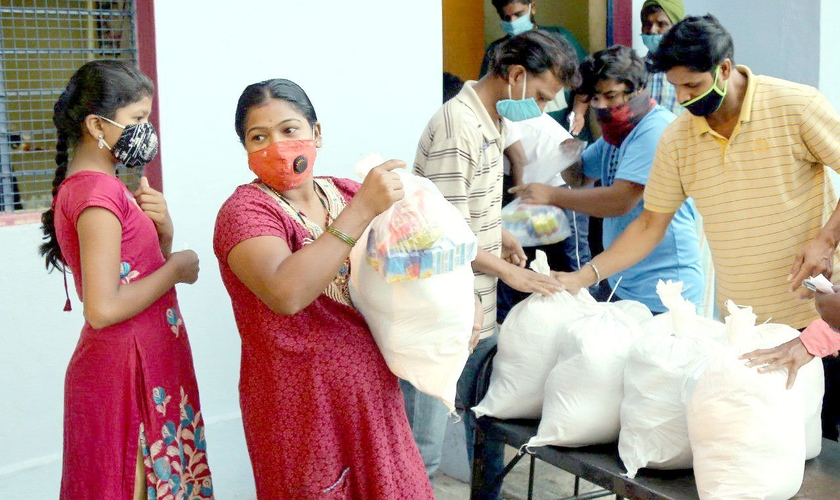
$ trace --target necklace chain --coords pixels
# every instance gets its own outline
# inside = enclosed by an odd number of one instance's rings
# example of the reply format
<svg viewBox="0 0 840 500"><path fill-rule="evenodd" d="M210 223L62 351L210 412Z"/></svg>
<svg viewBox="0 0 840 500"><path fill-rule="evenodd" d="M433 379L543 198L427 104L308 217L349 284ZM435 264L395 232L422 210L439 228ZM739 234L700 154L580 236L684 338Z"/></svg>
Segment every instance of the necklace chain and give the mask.
<svg viewBox="0 0 840 500"><path fill-rule="evenodd" d="M293 210L294 210L304 227L307 227L302 211L298 209L293 205L281 194L271 186L263 183L268 189ZM330 225L332 221L332 217L327 204L324 199L318 191L318 185L313 181L313 189L319 201L325 210L326 214L326 226Z"/></svg>
<svg viewBox="0 0 840 500"><path fill-rule="evenodd" d="M350 273L350 261L349 256L344 261L338 273L333 279L325 292L329 297L338 302L352 307L352 302L347 284ZM264 183L260 183L267 188L274 194L278 201L283 203L296 213L304 229L308 231L313 239L319 236L311 226L318 227L313 222L307 223L301 211L297 209L283 196L278 191ZM317 197L326 211L326 225L329 226L333 220L326 199L329 200L329 192L313 181L313 188ZM319 188L323 191L324 197L318 192ZM338 201L337 209L342 206Z"/></svg>

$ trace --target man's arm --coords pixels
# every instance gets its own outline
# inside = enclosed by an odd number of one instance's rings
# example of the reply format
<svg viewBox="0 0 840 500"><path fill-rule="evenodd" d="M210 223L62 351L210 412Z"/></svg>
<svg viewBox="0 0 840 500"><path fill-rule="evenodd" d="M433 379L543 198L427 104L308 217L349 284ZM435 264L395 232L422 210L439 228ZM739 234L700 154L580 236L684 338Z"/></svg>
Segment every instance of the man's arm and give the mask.
<svg viewBox="0 0 840 500"><path fill-rule="evenodd" d="M571 189L564 187L553 187L541 184L528 184L511 189L511 193L517 193L523 203L542 205L551 205L602 218L620 217L632 211L642 198L645 186L620 179L611 186L586 189Z"/></svg>
<svg viewBox="0 0 840 500"><path fill-rule="evenodd" d="M579 289L588 287L606 278L622 271L636 264L649 254L661 241L664 237L668 227L675 214L655 212L645 209L639 217L631 223L607 249L592 260L591 264L574 273L552 273L569 293L576 293Z"/></svg>
<svg viewBox="0 0 840 500"><path fill-rule="evenodd" d="M525 166L527 163L527 157L521 142L521 140L516 140L505 149L504 153L510 164L510 174L512 178L514 187L522 184L522 178Z"/></svg>
<svg viewBox="0 0 840 500"><path fill-rule="evenodd" d="M801 137L807 149L806 158L814 163L828 166L840 173L840 116L820 93L816 92L804 109L800 126ZM796 257L790 272L791 291L796 291L800 286L803 279L820 274L830 278L833 271L832 261L834 252L840 240L840 206L838 206L824 227L819 231L814 239L803 247ZM800 295L807 295L807 290L801 290Z"/></svg>

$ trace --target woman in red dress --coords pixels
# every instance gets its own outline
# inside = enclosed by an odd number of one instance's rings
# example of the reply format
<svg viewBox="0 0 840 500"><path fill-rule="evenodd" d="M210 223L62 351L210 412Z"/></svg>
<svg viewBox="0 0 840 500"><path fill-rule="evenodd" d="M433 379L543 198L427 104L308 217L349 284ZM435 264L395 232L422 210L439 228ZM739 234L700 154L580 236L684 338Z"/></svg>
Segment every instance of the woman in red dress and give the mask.
<svg viewBox="0 0 840 500"><path fill-rule="evenodd" d="M139 189L132 194L115 175L116 163L139 168L157 155L157 136L148 119L152 109L153 83L135 67L116 61L96 61L85 64L72 77L55 106L54 121L58 134L53 206L41 217L46 241L40 248L48 266L72 271L77 292L84 305L85 324L67 370L65 384L64 445L60 499L136 499L177 500L213 498L213 486L207 462L204 429L189 342L178 305L174 284L196 282L199 262L194 251L171 252L173 225L161 193L150 188L144 176ZM68 149L73 148L73 159L68 164Z"/></svg>
<svg viewBox="0 0 840 500"><path fill-rule="evenodd" d="M248 154L249 166L259 179L238 188L222 207L216 221L214 247L225 285L230 295L242 343L240 401L248 447L260 500L331 498L368 500L379 499L433 499L432 490L410 431L396 377L388 369L361 314L352 307L348 291L349 251L370 221L404 195L398 176L390 170L405 164L394 159L372 170L361 186L351 180L312 176L316 152L322 141L321 128L305 91L289 80L274 79L248 86L240 97L234 126Z"/></svg>

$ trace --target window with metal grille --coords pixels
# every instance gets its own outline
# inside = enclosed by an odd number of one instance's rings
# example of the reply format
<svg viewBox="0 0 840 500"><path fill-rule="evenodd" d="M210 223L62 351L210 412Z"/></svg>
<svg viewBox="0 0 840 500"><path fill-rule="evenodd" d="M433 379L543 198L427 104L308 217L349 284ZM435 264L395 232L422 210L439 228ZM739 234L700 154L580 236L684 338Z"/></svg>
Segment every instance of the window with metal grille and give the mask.
<svg viewBox="0 0 840 500"><path fill-rule="evenodd" d="M56 132L52 121L54 105L74 71L86 62L97 59L119 59L137 64L135 3L130 0L105 1L91 0L0 0L0 215L24 211L41 211L50 206L52 199L52 181L54 177ZM139 180L137 174L118 167L118 176L133 189Z"/></svg>

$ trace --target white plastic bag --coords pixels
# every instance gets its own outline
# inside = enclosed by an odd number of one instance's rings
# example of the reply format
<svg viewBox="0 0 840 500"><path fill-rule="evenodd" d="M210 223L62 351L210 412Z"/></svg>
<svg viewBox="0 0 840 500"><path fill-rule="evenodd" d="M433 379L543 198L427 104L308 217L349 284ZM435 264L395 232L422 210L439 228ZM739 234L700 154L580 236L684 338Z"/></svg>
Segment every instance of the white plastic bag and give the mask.
<svg viewBox="0 0 840 500"><path fill-rule="evenodd" d="M664 470L692 468L692 457L685 412L681 397L685 367L692 361L706 357L715 348L720 348L725 332L723 323L698 316L695 305L682 297L683 282L664 282L660 280L656 291L669 312L654 317L642 324L643 335L630 348L624 374L624 398L621 404L621 428L618 447L619 455L627 471L627 477L634 478L639 468L647 468Z"/></svg>
<svg viewBox="0 0 840 500"><path fill-rule="evenodd" d="M402 169L393 172L399 174L406 196L373 219L370 225L368 239L365 247L367 260L389 283L418 279L448 272L460 267L469 267L477 252L477 239L459 211L446 200L434 184L427 179L412 174ZM357 173L364 177L370 169L365 165L357 165ZM382 158L372 155L365 162L379 164L383 162Z"/></svg>
<svg viewBox="0 0 840 500"><path fill-rule="evenodd" d="M802 408L805 425L806 461L816 457L821 453L822 437L822 425L821 418L823 398L825 389L825 382L823 365L821 358L814 358L799 369L794 386L791 390L801 393L803 400ZM755 344L744 352L759 349L773 348L800 336L798 330L786 325L774 323L765 323L755 326Z"/></svg>
<svg viewBox="0 0 840 500"><path fill-rule="evenodd" d="M560 346L560 339L567 324L583 315L588 308L597 307L597 303L584 288L575 297L564 291L548 297L535 293L512 308L501 327L498 339L498 351L493 361L493 369L487 393L480 403L471 409L479 417L486 415L502 419L523 418L539 418L543 404L545 380L556 362ZM530 268L547 276L550 272L544 251L537 251L537 255Z"/></svg>
<svg viewBox="0 0 840 500"><path fill-rule="evenodd" d="M757 331L754 315L749 307L741 309L730 301L726 304L730 314L726 319L727 345L714 351L708 358L689 365L683 393L697 487L701 499L788 499L797 493L803 480L805 456L805 428L803 410L803 391L785 389L787 374L784 370L761 374L754 368L748 368L738 356L753 349L770 347Z"/></svg>
<svg viewBox="0 0 840 500"><path fill-rule="evenodd" d="M620 428L620 408L623 397L623 374L628 351L632 343L642 335L641 327L636 320L619 308L609 304L598 304L598 310L571 323L562 338L557 363L550 373L545 384L545 400L537 435L527 443L528 447L553 445L575 447L614 442L618 437Z"/></svg>
<svg viewBox="0 0 840 500"><path fill-rule="evenodd" d="M526 128L531 125L524 122L520 122L523 134L522 142L528 161L523 171L523 183L540 183L555 186L560 186L564 184L561 173L579 161L586 146L586 142L573 138L551 117L545 115L538 121L542 129L538 140L528 141L529 135ZM530 146L530 142L537 143Z"/></svg>
<svg viewBox="0 0 840 500"><path fill-rule="evenodd" d="M526 247L553 244L563 240L571 236L571 227L565 212L561 208L549 205L535 205L522 203L518 197L502 208L502 219L503 227L512 233L522 246Z"/></svg>
<svg viewBox="0 0 840 500"><path fill-rule="evenodd" d="M420 391L440 399L453 411L457 383L469 354L469 340L472 334L475 312L473 271L470 265L458 265L446 272L434 273L429 277L390 283L372 266L366 251L370 228L378 223L375 218L350 252L351 270L349 287L353 305L362 313L389 368L397 376L410 382ZM475 238L460 213L445 200L434 185L429 183L440 199L429 197L428 203L445 204L433 210L429 206L424 215L442 229L442 237L447 237L449 228L454 226L453 231L468 231L475 246ZM423 184L429 181L404 172L399 172L408 193L410 184ZM447 220L436 219L437 214L446 214Z"/></svg>
<svg viewBox="0 0 840 500"><path fill-rule="evenodd" d="M525 149L528 162L523 171L523 183L539 183L557 187L564 184L561 173L572 165L578 162L587 143L572 138L551 118L544 114L544 118L536 118L532 120L543 125L545 131L537 134L537 138L527 140L523 130L522 144ZM514 235L521 244L526 247L553 244L568 238L572 233L568 218L561 208L549 205L537 205L523 204L517 199L502 208L502 218L503 226ZM554 126L560 127L560 131L556 133L550 132ZM527 128L521 122L520 127Z"/></svg>

